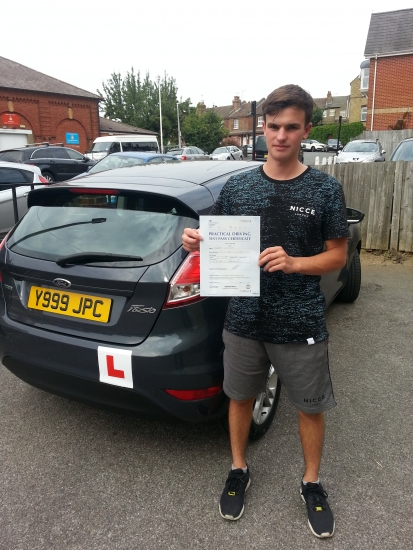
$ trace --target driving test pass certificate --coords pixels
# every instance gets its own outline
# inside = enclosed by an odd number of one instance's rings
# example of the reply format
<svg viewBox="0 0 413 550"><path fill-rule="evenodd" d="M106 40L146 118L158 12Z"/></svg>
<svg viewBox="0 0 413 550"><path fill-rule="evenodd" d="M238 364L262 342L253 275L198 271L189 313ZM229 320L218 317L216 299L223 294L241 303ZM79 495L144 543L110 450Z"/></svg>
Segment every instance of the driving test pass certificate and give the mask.
<svg viewBox="0 0 413 550"><path fill-rule="evenodd" d="M200 296L260 296L260 269L258 263L258 259L260 252L260 216L200 216L200 224L199 231L203 238L200 244Z"/></svg>

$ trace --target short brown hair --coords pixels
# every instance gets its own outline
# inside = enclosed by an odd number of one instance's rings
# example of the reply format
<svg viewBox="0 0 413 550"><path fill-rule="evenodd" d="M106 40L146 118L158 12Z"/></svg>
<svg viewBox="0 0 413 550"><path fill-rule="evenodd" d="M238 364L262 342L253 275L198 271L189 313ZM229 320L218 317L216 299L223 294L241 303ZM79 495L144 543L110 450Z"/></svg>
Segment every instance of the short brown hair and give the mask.
<svg viewBox="0 0 413 550"><path fill-rule="evenodd" d="M305 111L305 123L306 125L310 123L312 118L314 103L312 96L298 85L289 84L278 88L269 94L262 106L264 121L266 121L266 115L276 115L282 110L289 107L293 107Z"/></svg>

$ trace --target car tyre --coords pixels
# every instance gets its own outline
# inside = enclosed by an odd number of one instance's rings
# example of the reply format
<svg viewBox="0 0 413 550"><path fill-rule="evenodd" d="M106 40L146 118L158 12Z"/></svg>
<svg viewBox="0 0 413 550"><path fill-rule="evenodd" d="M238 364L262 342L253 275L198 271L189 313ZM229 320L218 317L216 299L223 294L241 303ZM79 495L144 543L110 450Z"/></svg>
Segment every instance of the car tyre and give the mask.
<svg viewBox="0 0 413 550"><path fill-rule="evenodd" d="M54 177L53 176L50 172L44 171L46 172L42 172L42 176L50 183L54 183L55 181Z"/></svg>
<svg viewBox="0 0 413 550"><path fill-rule="evenodd" d="M311 152L314 152L315 151L315 147L313 145L311 148Z"/></svg>
<svg viewBox="0 0 413 550"><path fill-rule="evenodd" d="M338 295L337 300L341 302L351 303L355 301L358 297L361 285L361 266L359 253L357 249L354 252L352 261L350 265L349 271L348 278L346 283Z"/></svg>
<svg viewBox="0 0 413 550"><path fill-rule="evenodd" d="M239 160L243 160L243 156L241 155L240 154Z"/></svg>

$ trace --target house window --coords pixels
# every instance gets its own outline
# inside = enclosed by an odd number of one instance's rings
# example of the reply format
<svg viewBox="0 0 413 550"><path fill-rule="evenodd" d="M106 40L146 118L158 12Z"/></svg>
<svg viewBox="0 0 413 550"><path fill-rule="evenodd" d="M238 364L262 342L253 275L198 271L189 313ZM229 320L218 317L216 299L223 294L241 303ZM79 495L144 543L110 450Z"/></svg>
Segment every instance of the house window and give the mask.
<svg viewBox="0 0 413 550"><path fill-rule="evenodd" d="M257 121L257 127L262 127L263 125L263 116L258 116Z"/></svg>
<svg viewBox="0 0 413 550"><path fill-rule="evenodd" d="M325 118L327 116L327 112L325 109L323 112L323 117Z"/></svg>
<svg viewBox="0 0 413 550"><path fill-rule="evenodd" d="M233 128L235 129L239 129L239 121L238 119L234 119L234 123Z"/></svg>
<svg viewBox="0 0 413 550"><path fill-rule="evenodd" d="M366 121L367 117L367 107L365 106L361 108L361 113L360 120L364 122Z"/></svg>
<svg viewBox="0 0 413 550"><path fill-rule="evenodd" d="M346 110L341 110L340 112L340 116L345 117L346 117Z"/></svg>
<svg viewBox="0 0 413 550"><path fill-rule="evenodd" d="M330 117L334 117L335 115L335 109L330 109L329 111L329 115Z"/></svg>
<svg viewBox="0 0 413 550"><path fill-rule="evenodd" d="M360 90L364 90L364 91L368 90L369 78L369 67L368 67L361 70L360 80L361 80L360 86Z"/></svg>

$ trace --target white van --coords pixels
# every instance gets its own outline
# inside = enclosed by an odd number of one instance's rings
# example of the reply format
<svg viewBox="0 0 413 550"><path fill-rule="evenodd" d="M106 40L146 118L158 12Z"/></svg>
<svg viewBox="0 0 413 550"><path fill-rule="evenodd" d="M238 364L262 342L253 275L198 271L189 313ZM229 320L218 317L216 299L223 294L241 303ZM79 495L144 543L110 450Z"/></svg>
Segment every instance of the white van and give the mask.
<svg viewBox="0 0 413 550"><path fill-rule="evenodd" d="M159 147L157 139L155 135L114 135L110 136L99 137L94 140L92 150L85 155L92 160L98 161L100 160L109 154L117 152L159 152Z"/></svg>

